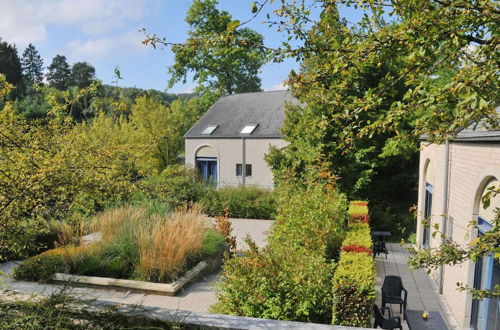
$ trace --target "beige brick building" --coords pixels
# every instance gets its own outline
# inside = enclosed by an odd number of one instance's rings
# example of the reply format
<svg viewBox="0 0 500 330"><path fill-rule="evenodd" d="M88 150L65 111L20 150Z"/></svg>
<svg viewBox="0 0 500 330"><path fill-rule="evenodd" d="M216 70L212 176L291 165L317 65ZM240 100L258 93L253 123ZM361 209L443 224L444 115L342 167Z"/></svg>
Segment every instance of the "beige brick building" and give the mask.
<svg viewBox="0 0 500 330"><path fill-rule="evenodd" d="M465 129L452 140L443 145L429 144L424 140L421 144L419 184L419 216L417 230L417 245L421 248L436 248L443 242L439 234L432 238L433 226L437 223L441 231L460 244L466 245L484 232L490 229L495 207L500 207L500 195L495 198L488 209L484 209L480 201L487 187L494 185L498 187L500 176L500 130L479 130ZM473 301L469 293L457 291L457 281L477 288L491 288L500 283L500 269L499 260L487 255L478 264L471 261L455 266L446 266L431 274L461 329L500 329L500 307L498 299L488 299L481 302ZM478 221L481 230L472 230L469 224L471 220ZM425 218L431 223L427 226L421 223Z"/></svg>
<svg viewBox="0 0 500 330"><path fill-rule="evenodd" d="M264 158L271 146L282 148L287 145L281 133L285 115L285 104L289 102L293 103L297 102L291 95L290 91L271 91L230 95L220 98L207 112L185 135L185 163L198 168L203 176L207 179L213 180L219 186L233 186L240 185L257 186L267 188L273 188L273 178L271 170Z"/></svg>

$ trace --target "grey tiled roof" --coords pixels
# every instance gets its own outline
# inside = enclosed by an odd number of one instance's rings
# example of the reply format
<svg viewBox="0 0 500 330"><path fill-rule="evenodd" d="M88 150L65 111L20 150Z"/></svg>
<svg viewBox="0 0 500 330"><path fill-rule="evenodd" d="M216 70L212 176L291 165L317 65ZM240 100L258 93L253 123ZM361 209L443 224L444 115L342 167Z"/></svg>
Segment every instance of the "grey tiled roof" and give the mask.
<svg viewBox="0 0 500 330"><path fill-rule="evenodd" d="M491 128L483 122L479 122L479 123L471 125L468 127L460 130L452 140L459 142L481 142L500 141L500 127ZM424 135L419 139L423 140L427 140L428 136ZM500 106L495 109L500 117Z"/></svg>
<svg viewBox="0 0 500 330"><path fill-rule="evenodd" d="M285 113L285 103L289 102L296 105L298 102L289 91L270 91L268 92L261 92L237 94L221 97L200 119L184 136L186 138L239 138L243 136L250 138L278 138L282 137L281 128L283 125ZM241 130L245 125L258 124L252 134L240 134ZM217 129L210 135L200 133L209 125L218 125Z"/></svg>

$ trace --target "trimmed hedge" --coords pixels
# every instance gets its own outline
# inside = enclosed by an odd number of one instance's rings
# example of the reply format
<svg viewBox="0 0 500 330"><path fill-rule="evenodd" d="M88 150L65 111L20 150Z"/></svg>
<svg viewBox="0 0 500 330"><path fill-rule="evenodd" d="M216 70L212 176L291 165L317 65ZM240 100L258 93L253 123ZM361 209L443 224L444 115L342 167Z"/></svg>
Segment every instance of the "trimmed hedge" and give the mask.
<svg viewBox="0 0 500 330"><path fill-rule="evenodd" d="M349 218L349 223L359 223L357 222L365 223L369 223L370 219L370 217L368 213L368 202L364 201L352 201L349 206L348 212Z"/></svg>
<svg viewBox="0 0 500 330"><path fill-rule="evenodd" d="M372 306L376 298L375 287L375 272L374 261L371 253L365 253L372 250L372 242L368 223L350 223L349 230L343 242L339 262L333 280L333 313L332 324L339 325L361 327L370 327ZM357 212L364 212L367 216L368 208L364 205L351 205L349 212L353 209Z"/></svg>

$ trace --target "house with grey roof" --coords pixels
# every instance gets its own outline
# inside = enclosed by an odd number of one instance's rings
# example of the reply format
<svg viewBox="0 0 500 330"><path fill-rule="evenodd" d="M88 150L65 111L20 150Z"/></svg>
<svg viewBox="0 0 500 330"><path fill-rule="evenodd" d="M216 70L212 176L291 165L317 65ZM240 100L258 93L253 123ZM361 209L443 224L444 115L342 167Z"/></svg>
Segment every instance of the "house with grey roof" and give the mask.
<svg viewBox="0 0 500 330"><path fill-rule="evenodd" d="M440 231L460 245L468 245L493 227L494 211L496 207L500 207L500 196L494 197L485 209L481 201L491 186L500 187L500 129L496 127L489 127L483 123L464 128L444 144L431 144L424 135L421 140L417 231L416 242L420 249L438 248L443 242L441 235L432 236L433 226L439 226ZM458 291L455 283L462 283L477 289L493 288L500 283L500 261L492 255L486 255L477 262L470 260L460 264L441 267L431 273L432 277L461 329L500 329L500 307L499 298L473 300L471 294L466 291ZM478 229L474 229L469 226L471 220L476 221ZM496 110L500 114L500 107Z"/></svg>
<svg viewBox="0 0 500 330"><path fill-rule="evenodd" d="M201 174L207 179L213 180L219 187L226 186L246 185L273 188L273 178L271 170L264 158L270 147L274 146L280 148L284 147L288 144L283 138L281 131L285 115L285 106L286 102L297 103L289 91L271 91L228 95L220 98L199 120L184 136L185 140L185 164L198 168Z"/></svg>

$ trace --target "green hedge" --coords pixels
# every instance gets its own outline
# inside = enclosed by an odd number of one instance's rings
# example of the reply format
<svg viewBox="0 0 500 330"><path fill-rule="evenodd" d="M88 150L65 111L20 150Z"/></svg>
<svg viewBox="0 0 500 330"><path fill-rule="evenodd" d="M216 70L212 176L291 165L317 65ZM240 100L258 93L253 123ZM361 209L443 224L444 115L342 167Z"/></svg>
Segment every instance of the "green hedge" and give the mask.
<svg viewBox="0 0 500 330"><path fill-rule="evenodd" d="M287 247L275 247L261 251L256 249L246 252L243 256L226 260L222 273L224 280L220 282L216 288L218 301L210 310L214 313L283 320L289 320L320 323L329 323L331 319L331 306L332 302L331 283L333 272L333 263L326 262L324 257L303 248Z"/></svg>
<svg viewBox="0 0 500 330"><path fill-rule="evenodd" d="M281 187L278 192L278 213L270 234L268 246L262 251L255 248L242 256L227 260L223 268L223 280L217 285L216 292L218 301L213 310L215 312L235 315L309 322L330 323L332 318L332 292L331 287L334 271L332 255L337 254L344 235L347 206L345 196L334 190L316 186L314 187L288 189Z"/></svg>
<svg viewBox="0 0 500 330"><path fill-rule="evenodd" d="M372 307L376 297L375 288L375 272L374 261L371 253L359 252L347 252L343 251L341 253L337 268L333 280L333 314L332 323L338 325L361 327L370 327ZM363 247L367 249L358 249L359 251L371 250L372 244L369 225L365 223L354 223L349 225L349 230L341 247ZM368 214L368 209L366 209L364 214ZM358 208L355 212L359 212Z"/></svg>
<svg viewBox="0 0 500 330"><path fill-rule="evenodd" d="M230 217L236 218L259 219L274 219L276 211L276 201L275 192L268 190L251 186L245 187L240 186L238 187L226 187L218 189L211 189L207 190L201 199L205 211L208 215L213 216L224 215L227 209Z"/></svg>

